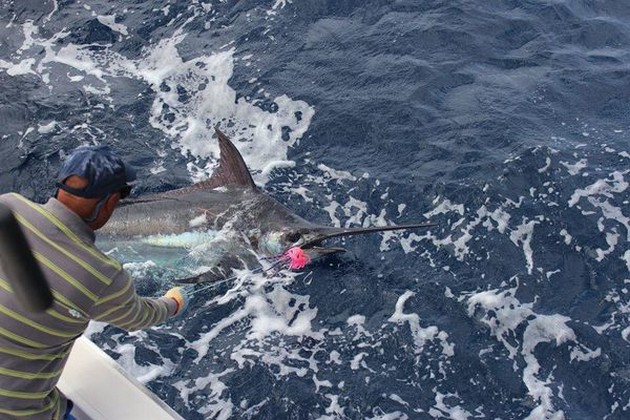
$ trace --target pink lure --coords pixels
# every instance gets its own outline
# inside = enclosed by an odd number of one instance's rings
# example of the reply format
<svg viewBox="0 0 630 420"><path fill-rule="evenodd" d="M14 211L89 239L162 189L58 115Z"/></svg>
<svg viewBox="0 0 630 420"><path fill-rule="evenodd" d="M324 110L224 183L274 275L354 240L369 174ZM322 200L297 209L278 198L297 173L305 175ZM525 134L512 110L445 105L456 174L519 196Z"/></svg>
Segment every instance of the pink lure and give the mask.
<svg viewBox="0 0 630 420"><path fill-rule="evenodd" d="M288 268L292 270L304 268L311 260L309 256L299 247L292 247L283 254L283 258L288 262Z"/></svg>

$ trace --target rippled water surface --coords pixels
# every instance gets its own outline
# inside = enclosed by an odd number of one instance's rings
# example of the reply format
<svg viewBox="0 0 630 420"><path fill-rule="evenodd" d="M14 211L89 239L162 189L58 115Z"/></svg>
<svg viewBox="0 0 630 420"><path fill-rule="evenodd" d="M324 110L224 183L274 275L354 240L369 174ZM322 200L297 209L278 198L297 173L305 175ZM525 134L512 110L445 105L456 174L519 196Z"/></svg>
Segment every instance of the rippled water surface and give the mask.
<svg viewBox="0 0 630 420"><path fill-rule="evenodd" d="M440 225L428 231L358 237L343 241L347 254L310 265L305 272L266 277L253 272L239 272L236 282L196 296L186 318L131 335L108 325L92 325L89 336L185 418L330 419L516 418L621 419L630 416L630 49L630 3L610 0L590 1L306 1L0 1L0 188L43 201L52 193L59 161L77 144L106 143L120 149L139 170L141 181L135 195L166 190L207 178L215 167L218 150L212 128L218 124L235 140L259 185L304 218L326 225L353 226L433 220ZM143 293L157 295L170 287L153 261L136 261L128 265Z"/></svg>

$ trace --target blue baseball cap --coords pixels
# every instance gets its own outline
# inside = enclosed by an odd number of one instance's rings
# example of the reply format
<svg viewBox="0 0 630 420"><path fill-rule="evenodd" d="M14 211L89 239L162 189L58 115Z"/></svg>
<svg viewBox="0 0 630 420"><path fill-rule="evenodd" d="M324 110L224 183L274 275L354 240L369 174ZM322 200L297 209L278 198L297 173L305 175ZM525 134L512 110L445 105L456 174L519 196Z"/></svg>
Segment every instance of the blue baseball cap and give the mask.
<svg viewBox="0 0 630 420"><path fill-rule="evenodd" d="M80 146L71 153L65 161L59 173L57 186L71 194L85 198L101 198L113 193L121 191L124 199L132 189L130 183L136 179L136 172L134 168L126 164L110 147L103 145L97 146ZM81 189L75 189L64 184L65 179L74 175L87 179L88 185Z"/></svg>

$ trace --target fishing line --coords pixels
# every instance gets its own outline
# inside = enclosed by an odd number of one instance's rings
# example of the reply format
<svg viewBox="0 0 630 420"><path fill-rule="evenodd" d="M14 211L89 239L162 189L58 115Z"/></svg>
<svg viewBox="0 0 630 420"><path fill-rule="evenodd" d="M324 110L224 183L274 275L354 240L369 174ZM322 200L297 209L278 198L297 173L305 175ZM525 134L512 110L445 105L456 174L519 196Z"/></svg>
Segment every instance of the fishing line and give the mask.
<svg viewBox="0 0 630 420"><path fill-rule="evenodd" d="M200 288L199 288L187 293L191 296L196 294L199 292L216 287L222 284L233 281L239 278L238 274L224 279L214 282ZM255 274L267 271L277 265L277 263L265 270L262 266L255 269L251 270L251 274Z"/></svg>
<svg viewBox="0 0 630 420"><path fill-rule="evenodd" d="M251 270L251 274L266 273L275 270L274 275L280 271L280 267L284 266L291 270L301 269L311 262L311 258L299 247L292 247L285 252L276 256L260 258L264 260L274 260L274 263L270 266L266 268L261 266ZM192 296L202 291L213 288L225 283L233 281L240 277L236 275L212 283L187 293Z"/></svg>

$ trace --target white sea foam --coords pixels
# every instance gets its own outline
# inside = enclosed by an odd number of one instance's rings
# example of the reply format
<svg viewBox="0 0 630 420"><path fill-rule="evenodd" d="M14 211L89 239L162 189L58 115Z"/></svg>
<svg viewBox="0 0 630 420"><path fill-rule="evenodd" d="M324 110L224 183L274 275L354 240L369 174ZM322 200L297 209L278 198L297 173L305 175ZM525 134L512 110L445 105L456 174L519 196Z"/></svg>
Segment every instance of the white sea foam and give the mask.
<svg viewBox="0 0 630 420"><path fill-rule="evenodd" d="M28 74L35 74L33 67L36 62L34 58L29 58L21 61L17 63L10 63L4 60L0 60L0 69L5 69L8 75L12 76L16 76Z"/></svg>
<svg viewBox="0 0 630 420"><path fill-rule="evenodd" d="M125 270L131 273L133 277L142 277L146 276L151 270L156 268L157 264L151 260L140 262L130 262L123 264Z"/></svg>
<svg viewBox="0 0 630 420"><path fill-rule="evenodd" d="M204 211L204 213L194 218L189 221L189 226L192 227L198 227L202 225L207 224L208 222L207 214Z"/></svg>
<svg viewBox="0 0 630 420"><path fill-rule="evenodd" d="M276 0L271 9L267 11L268 16L269 15L273 15L277 14L277 10L280 9L284 9L285 6L292 3L292 0Z"/></svg>
<svg viewBox="0 0 630 420"><path fill-rule="evenodd" d="M566 229L562 229L560 232L560 235L564 238L564 242L567 246L568 245L570 244L572 240L572 236L568 233Z"/></svg>
<svg viewBox="0 0 630 420"><path fill-rule="evenodd" d="M38 133L42 134L46 134L51 132L54 131L57 126L57 122L54 120L47 124L41 125L38 124L38 130L37 128Z"/></svg>
<svg viewBox="0 0 630 420"><path fill-rule="evenodd" d="M0 67L12 75L32 73L41 77L53 93L57 86L49 82L53 66L64 66L75 73L68 79L77 83L86 93L103 97L111 103L112 86L118 78L132 78L147 84L153 89L154 99L149 123L169 137L174 148L201 158L218 157L218 145L210 139L213 133L213 126L222 121L234 121L236 126L226 132L233 138L259 183L265 184L274 166L287 166L286 150L295 144L307 130L314 112L314 108L302 101L295 101L284 95L276 96L277 112L270 113L243 99L236 100L236 92L227 84L233 73L235 48L185 60L178 52L178 45L186 38L182 31L176 31L172 36L145 47L139 59L130 59L109 50L95 50L86 45L67 44L60 47L56 43L68 36L69 32L59 32L49 38L40 38L37 26L29 21L23 25L24 40L18 54L34 48L44 48L45 54L11 63L2 60ZM116 24L114 16L99 15L99 21L124 35L126 31L124 26ZM290 128L289 141L282 140L282 127ZM185 100L176 95L179 87L190 93ZM207 169L210 173L216 162L211 160ZM168 107L168 116L163 110Z"/></svg>
<svg viewBox="0 0 630 420"><path fill-rule="evenodd" d="M571 350L572 360L581 361L586 361L599 356L599 351L589 349L576 342L576 336L574 332L567 324L570 318L559 314L549 315L535 313L533 309L535 303L521 303L515 296L519 284L514 287L503 291L497 289L473 293L469 295L467 299L469 316L479 318L481 312L481 319L490 329L491 334L504 345L509 354L510 359L514 359L514 369L519 370L517 359L521 358L525 364L523 371L523 381L527 388L529 393L538 405L531 412L529 418L560 418L563 414L561 410L557 410L553 403L553 389L548 386L552 382L549 377L540 377L540 363L535 354L536 346L541 343L549 342L559 346L571 341L576 344ZM517 329L525 324L525 328L521 339L516 333Z"/></svg>
<svg viewBox="0 0 630 420"><path fill-rule="evenodd" d="M187 405L191 395L199 391L203 392L206 397L213 402L199 412L205 414L212 413L213 418L226 420L232 417L234 405L229 397L223 398L223 393L228 389L224 382L222 382L222 377L234 372L234 368L228 368L221 372L217 373L211 373L206 376L193 379L185 379L172 384L179 392L182 399Z"/></svg>
<svg viewBox="0 0 630 420"><path fill-rule="evenodd" d="M570 360L572 361L576 360L582 362L591 360L601 356L601 348L599 348L592 350L582 345L580 345L573 348L570 355Z"/></svg>
<svg viewBox="0 0 630 420"><path fill-rule="evenodd" d="M615 221L619 223L625 227L626 235L626 241L630 241L630 218L624 214L622 209L610 203L609 199L614 198L616 194L620 194L626 191L629 185L624 176L630 171L615 171L610 174L608 178L598 180L594 183L582 189L576 189L568 202L569 207L575 206L581 209L583 214L591 214L590 210L584 209L581 204L584 198L592 207L600 210L603 218ZM600 221L600 230L603 231L604 229Z"/></svg>
<svg viewBox="0 0 630 420"><path fill-rule="evenodd" d="M409 406L409 403L408 403L402 398L398 395L396 394L391 394L387 396L387 397L394 401L398 402L400 404L405 406Z"/></svg>
<svg viewBox="0 0 630 420"><path fill-rule="evenodd" d="M151 174L156 175L162 173L166 171L166 169L163 165L163 162L159 161L161 162L156 162L155 166L150 169Z"/></svg>
<svg viewBox="0 0 630 420"><path fill-rule="evenodd" d="M367 368L367 366L364 361L363 362L364 357L369 355L369 353L365 352L361 352L357 354L356 354L350 363L350 366L352 370L358 370L360 367Z"/></svg>
<svg viewBox="0 0 630 420"><path fill-rule="evenodd" d="M534 255L531 243L535 225L541 222L537 220L523 220L521 225L509 226L512 218L508 211L509 207L518 207L519 204L507 199L502 206L490 211L484 204L475 213L475 218L462 217L450 224L450 231L448 235L440 237L434 234L428 234L422 235L412 234L406 238L401 238L401 243L406 252L413 252L417 247L413 244L423 240L428 240L437 248L445 247L452 248L456 258L461 261L471 254L469 244L475 237L475 233L481 225L489 232L496 229L503 235L510 229L509 236L512 242L518 247L522 247L525 258L528 273L532 273L534 266ZM438 197L434 202L436 206L433 210L424 214L427 217L443 214L464 214L464 207L460 204L454 204L449 200Z"/></svg>
<svg viewBox="0 0 630 420"><path fill-rule="evenodd" d="M579 174L581 170L587 167L587 160L585 159L580 159L579 161L574 164L571 164L567 162L561 161L560 163L567 168L569 173L572 175L577 175Z"/></svg>
<svg viewBox="0 0 630 420"><path fill-rule="evenodd" d="M410 419L408 415L402 412L398 411L394 411L394 412L387 413L377 414L371 417L366 417L366 420L405 420Z"/></svg>
<svg viewBox="0 0 630 420"><path fill-rule="evenodd" d="M541 168L538 169L539 174L540 173L543 173L547 171L550 168L551 164L551 159L550 157L546 157L545 166Z"/></svg>
<svg viewBox="0 0 630 420"><path fill-rule="evenodd" d="M398 300L395 307L395 311L387 321L400 324L408 323L414 340L415 350L416 354L422 353L424 347L427 341L438 339L443 346L443 354L451 357L454 353L454 344L448 343L448 335L445 331L440 331L437 326L422 327L419 316L414 313L404 313L404 306L406 301L416 294L411 291L406 291Z"/></svg>
<svg viewBox="0 0 630 420"><path fill-rule="evenodd" d="M531 242L533 235L535 225L539 223L539 221L525 221L510 233L510 238L515 245L522 244L523 251L525 255L526 262L528 273L531 274L534 266L533 253Z"/></svg>
<svg viewBox="0 0 630 420"><path fill-rule="evenodd" d="M328 393L324 395L330 402L329 406L325 408L325 413L329 415L318 417L318 420L332 420L345 417L345 412L344 408L340 405L339 401L339 397L340 396Z"/></svg>
<svg viewBox="0 0 630 420"><path fill-rule="evenodd" d="M129 35L128 30L126 26L118 23L116 23L116 14L111 15L98 15L97 18L100 23L108 27L112 30L121 34L122 35L127 36Z"/></svg>
<svg viewBox="0 0 630 420"><path fill-rule="evenodd" d="M239 61L232 43L210 55L183 59L177 48L185 39L183 32L148 46L140 57L132 60L107 51L93 51L87 47L70 44L62 48L56 47L56 41L69 35L61 33L50 39L41 39L37 27L30 23L23 26L25 37L22 51L42 46L46 54L40 59L17 57L12 63L0 62L8 74L37 74L47 84L54 66L61 66L72 81L87 94L109 99L114 78L131 78L150 85L155 95L150 121L171 143L175 149L201 157L217 156L216 143L207 139L215 122L229 120L236 123L229 133L254 171L257 183L264 183L276 167L292 167L294 163L286 159L286 150L303 137L314 111L310 105L281 95L277 99L278 113L267 113L243 98L236 101L236 94L228 84L236 66L247 66L252 56ZM227 357L240 369L258 363L273 367L271 371L279 377L294 375L312 380L314 388L322 392L329 403L322 418L345 417L344 398L334 393L347 387L344 381L335 384L318 373L321 365L374 372L372 344L378 349L379 332L367 328L365 315L354 314L345 321L350 330L318 331L314 325L317 309L310 306L310 297L290 293L285 287L292 279L273 280L242 271L232 289L212 301L193 316L201 318L216 305L238 302L237 309L203 331L197 340L186 345L198 354L195 364L202 362L216 351L213 340L221 334L242 328L244 338ZM488 325L493 336L508 350L516 371L521 370L524 383L537 404L529 416L553 418L564 414L553 405L553 397L562 398L562 388L554 397L553 375L544 376L535 350L539 343L549 343L570 348L571 363L582 363L600 356L601 348L590 349L576 341L575 333L567 326L568 318L559 314L545 315L534 313L534 303L521 303L515 298L516 288L505 290L478 291L466 296L469 313L482 310L481 321ZM510 212L529 200L524 197L499 203L485 203L476 210L442 197L436 197L433 209L425 213L426 217L446 216L449 223L424 235L386 233L380 249L388 250L391 239L398 237L406 253L416 252L421 242L452 250L458 261L486 258L475 250L474 241L489 231L507 236L513 245L523 249L527 271L534 274L533 228L542 221L513 217ZM183 401L190 407L191 400L201 395L209 401L199 412L214 418L232 418L237 405L254 416L270 399L252 406L246 401L232 403L223 378L236 370L227 367L224 371L174 383ZM418 314L405 312L405 306L415 294L408 290L400 296L388 322L396 328L411 332L414 342L413 351L418 355L428 351L432 341L441 344L443 357L451 357L456 351L446 332L424 322ZM340 198L329 192L323 200L323 206L336 226L387 224L387 210L369 214L367 203L351 195ZM569 203L571 207L589 203L606 218L616 220L628 227L623 211L601 198L618 198L627 172L619 172L599 185L576 190ZM345 338L354 342L352 355L332 350L323 362L299 354L299 348L284 347L283 338ZM463 408L464 403L458 395L433 388L435 403L428 413L434 417L467 418L475 416ZM314 163L321 174L307 178L323 188L365 182L370 176L356 177L350 173ZM147 382L157 376L169 376L173 367L166 362L164 367L135 365L133 350L126 344L119 347L128 369ZM206 166L201 159L188 164L191 179L196 181L209 177L216 164L212 159ZM609 248L595 250L601 261L623 243L621 233L603 229ZM630 327L622 329L621 309L599 331L614 331L628 342ZM587 167L585 158L573 164L562 162L571 175L578 175ZM550 185L531 189L531 198L545 198L556 190ZM380 195L383 205L388 204L401 215L406 205L392 202L388 190ZM290 192L312 202L314 195L305 186ZM393 412L376 414L373 418L407 418L406 413ZM184 102L174 94L181 85L193 95ZM424 249L422 254L435 266L444 262ZM282 125L292 129L289 141L279 140ZM564 228L559 234L567 246L574 240ZM126 267L133 271L153 268L150 263ZM395 393L385 397L402 405L407 403ZM161 108L167 104L175 119L166 119ZM551 159L547 158L538 172L549 173ZM77 131L94 130L87 123L70 128ZM622 257L630 272L630 250ZM283 8L288 2L277 0L272 9ZM165 169L159 160L152 169L158 173ZM103 325L93 324L92 333L102 332ZM124 26L112 29L126 36ZM42 130L66 129L61 124ZM445 296L458 299L448 288ZM295 117L296 111L303 114L300 122ZM170 92L160 89L161 85L169 86ZM168 6L163 9L164 16L170 13ZM212 6L204 3L203 7L207 12ZM546 272L548 278L559 270ZM379 180L370 180L376 188ZM107 22L116 24L113 17Z"/></svg>
<svg viewBox="0 0 630 420"><path fill-rule="evenodd" d="M350 173L346 171L336 170L325 165L320 163L317 167L319 169L323 172L328 179L336 180L338 183L344 180L352 181L356 181L357 178Z"/></svg>
<svg viewBox="0 0 630 420"><path fill-rule="evenodd" d="M150 363L146 363L142 365L135 364L135 355L136 347L132 344L124 344L116 346L116 351L120 356L117 360L118 364L142 383L146 383L160 376L169 376L175 368L175 364L168 359L162 359L162 364L156 365ZM141 336L143 332L135 332L129 334L136 334Z"/></svg>
<svg viewBox="0 0 630 420"><path fill-rule="evenodd" d="M447 418L455 420L463 420L471 418L473 415L459 405L453 406L453 403L446 404L445 399L447 398L456 400L460 397L456 394L443 394L439 392L434 387L433 391L435 395L435 406L429 410L429 415L433 418Z"/></svg>
<svg viewBox="0 0 630 420"><path fill-rule="evenodd" d="M241 321L248 320L250 326L248 332L247 339L260 343L266 338L275 333L290 336L305 336L318 337L322 335L312 329L312 321L317 313L317 309L308 307L308 296L298 296L290 293L279 284L275 285L271 291L265 292L260 288L269 280L261 275L253 275L243 271L238 274L243 279L247 278L252 285L248 287L241 287L233 293L229 291L225 294L226 299L218 299L217 303L224 304L241 296L245 296L245 301L242 307L217 323L206 333L189 345L198 352L197 361L205 357L208 353L211 341L224 330ZM246 362L246 357L238 351L234 351L231 357L241 365Z"/></svg>
<svg viewBox="0 0 630 420"><path fill-rule="evenodd" d="M461 204L454 204L448 199L438 197L434 200L433 204L439 203L434 209L423 214L427 218L440 214L448 213L453 211L463 216L464 214L464 206Z"/></svg>

